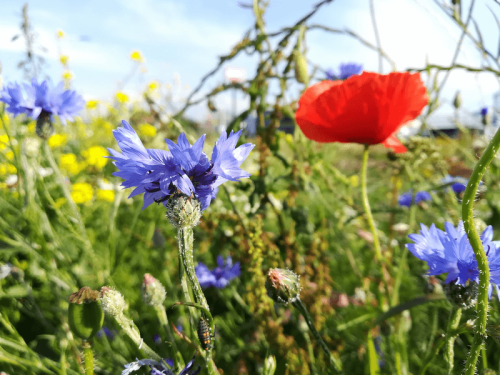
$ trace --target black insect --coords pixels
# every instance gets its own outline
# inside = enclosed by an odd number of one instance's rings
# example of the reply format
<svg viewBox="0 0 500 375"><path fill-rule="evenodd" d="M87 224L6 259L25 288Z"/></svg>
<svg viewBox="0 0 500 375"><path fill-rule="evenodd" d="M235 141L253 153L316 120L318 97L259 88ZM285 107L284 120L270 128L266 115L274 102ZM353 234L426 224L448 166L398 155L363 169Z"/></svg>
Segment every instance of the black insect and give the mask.
<svg viewBox="0 0 500 375"><path fill-rule="evenodd" d="M197 333L198 333L198 337L201 345L204 350L209 351L212 349L212 339L213 337L210 333L210 329L206 320L203 316L201 316L199 321Z"/></svg>

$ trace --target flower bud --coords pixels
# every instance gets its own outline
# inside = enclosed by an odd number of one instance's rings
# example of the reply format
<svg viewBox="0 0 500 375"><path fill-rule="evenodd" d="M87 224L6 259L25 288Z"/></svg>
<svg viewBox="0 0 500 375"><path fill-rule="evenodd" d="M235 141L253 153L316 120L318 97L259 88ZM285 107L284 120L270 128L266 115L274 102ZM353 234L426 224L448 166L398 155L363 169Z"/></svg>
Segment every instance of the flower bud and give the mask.
<svg viewBox="0 0 500 375"><path fill-rule="evenodd" d="M453 104L456 109L458 109L460 108L462 104L462 100L460 91L457 91Z"/></svg>
<svg viewBox="0 0 500 375"><path fill-rule="evenodd" d="M166 206L167 210L166 216L175 227L180 228L192 228L199 224L201 216L201 204L195 197L186 195L181 193L174 193L169 199Z"/></svg>
<svg viewBox="0 0 500 375"><path fill-rule="evenodd" d="M276 370L277 364L275 356L271 355L270 355L266 357L264 364L264 375L274 375L274 374Z"/></svg>
<svg viewBox="0 0 500 375"><path fill-rule="evenodd" d="M293 58L295 70L295 77L298 82L306 85L307 86L309 82L309 76L306 58L305 57L300 51L296 50L294 51L293 52Z"/></svg>
<svg viewBox="0 0 500 375"><path fill-rule="evenodd" d="M151 306L161 306L165 300L166 294L165 289L161 283L151 275L147 273L144 276L141 290L143 299L145 303Z"/></svg>
<svg viewBox="0 0 500 375"><path fill-rule="evenodd" d="M112 288L108 287L102 287L99 296L99 301L100 299L102 309L106 315L115 316L121 315L126 306L126 303L123 297L119 292Z"/></svg>
<svg viewBox="0 0 500 375"><path fill-rule="evenodd" d="M54 133L54 128L53 128L51 116L49 112L42 110L38 117L36 122L36 126L35 130L37 135L41 138L45 140L48 140Z"/></svg>
<svg viewBox="0 0 500 375"><path fill-rule="evenodd" d="M477 283L468 281L465 287L459 284L455 284L452 282L447 284L443 287L446 296L451 303L457 307L466 309L472 307L476 304L477 295L478 291L478 287Z"/></svg>
<svg viewBox="0 0 500 375"><path fill-rule="evenodd" d="M295 302L299 298L300 290L300 276L289 270L281 269L275 268L277 269L270 269L267 275L267 279L265 284L268 296L276 302L286 304Z"/></svg>
<svg viewBox="0 0 500 375"><path fill-rule="evenodd" d="M70 303L68 310L68 323L73 333L78 337L84 340L89 340L93 338L101 328L104 320L104 315L102 310L97 301L98 297L98 292L88 287L84 287L71 295L69 299Z"/></svg>

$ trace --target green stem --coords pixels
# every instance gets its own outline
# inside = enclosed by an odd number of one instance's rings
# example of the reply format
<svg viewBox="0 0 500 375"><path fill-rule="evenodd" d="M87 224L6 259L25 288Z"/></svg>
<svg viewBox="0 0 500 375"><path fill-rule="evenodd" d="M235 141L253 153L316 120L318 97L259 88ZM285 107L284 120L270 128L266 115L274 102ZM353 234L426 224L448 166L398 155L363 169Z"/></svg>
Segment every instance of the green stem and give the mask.
<svg viewBox="0 0 500 375"><path fill-rule="evenodd" d="M456 331L459 325L462 313L462 309L453 307L449 317L445 341L446 346L445 349L445 360L448 364L448 370L447 374L452 375L454 366L454 345L456 337Z"/></svg>
<svg viewBox="0 0 500 375"><path fill-rule="evenodd" d="M320 334L316 329L314 325L311 317L309 313L304 305L300 299L301 298L297 298L297 300L292 303L295 308L301 313L305 320L310 330L314 337L325 353L331 365L335 366L336 369L340 374L341 370L341 365L337 359L335 359L330 350L322 338Z"/></svg>
<svg viewBox="0 0 500 375"><path fill-rule="evenodd" d="M195 273L193 254L193 229L189 227L183 227L178 229L179 259L179 268L184 295L186 302L197 302L209 311L210 311L208 304L202 290ZM212 349L206 352L206 358L207 368L209 375L218 375L217 369L212 359ZM192 301L186 284L185 275L187 277L194 295L195 301ZM214 321L211 316L205 316L210 326L212 335L214 331ZM181 264L183 265L184 270L181 274Z"/></svg>
<svg viewBox="0 0 500 375"><path fill-rule="evenodd" d="M154 306L156 313L167 339L171 343L171 347L169 347L169 353L172 357L174 361L174 370L177 374L184 366L184 361L180 352L177 348L176 344L175 339L170 326L168 323L168 319L165 310L163 306Z"/></svg>
<svg viewBox="0 0 500 375"><path fill-rule="evenodd" d="M479 282L477 302L477 310L474 337L466 363L465 370L465 375L474 375L476 366L485 335L488 311L488 306L489 298L488 294L490 274L487 257L484 250L480 237L474 225L474 220L473 205L479 184L487 168L494 157L500 146L500 132L497 132L486 149L475 167L469 180L463 197L462 212L462 218L464 223L464 227L475 255L478 264L479 278Z"/></svg>
<svg viewBox="0 0 500 375"><path fill-rule="evenodd" d="M365 145L363 156L361 174L361 184L363 205L368 223L373 237L373 242L377 261L382 262L382 256L380 244L374 220L372 214L368 198L367 189L367 175L368 153L369 155L368 145Z"/></svg>
<svg viewBox="0 0 500 375"><path fill-rule="evenodd" d="M116 321L121 327L124 331L139 348L143 350L149 357L158 362L161 362L161 357L155 352L145 343L141 337L139 330L133 321L125 316L122 312L121 314L115 316Z"/></svg>
<svg viewBox="0 0 500 375"><path fill-rule="evenodd" d="M94 360L93 351L92 346L93 348L93 342L91 341L84 340L82 345L83 349L84 359L85 371L85 375L93 375L94 373Z"/></svg>
<svg viewBox="0 0 500 375"><path fill-rule="evenodd" d="M434 346L424 360L424 364L423 364L419 373L419 375L425 375L427 369L430 364L441 348L444 344L445 342L444 338L440 338L434 345Z"/></svg>

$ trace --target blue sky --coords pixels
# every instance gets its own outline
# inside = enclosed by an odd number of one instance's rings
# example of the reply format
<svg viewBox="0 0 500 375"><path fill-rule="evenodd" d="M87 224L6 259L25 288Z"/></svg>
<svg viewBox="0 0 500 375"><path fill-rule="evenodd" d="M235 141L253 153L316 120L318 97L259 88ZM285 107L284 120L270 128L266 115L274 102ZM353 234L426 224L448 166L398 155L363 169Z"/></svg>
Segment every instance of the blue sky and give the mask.
<svg viewBox="0 0 500 375"><path fill-rule="evenodd" d="M218 56L228 53L254 22L251 10L240 7L237 0L182 0L117 0L76 2L61 0L35 0L29 2L29 13L40 44L48 49L43 55L47 62L44 73L57 82L63 70L58 62L56 31L61 28L66 35L61 44L63 53L70 57L69 64L75 75L74 86L87 99L93 98L109 100L134 65L129 56L134 49L141 50L146 60L147 72L135 76L123 89L132 96L137 96L149 81L156 79L163 84L174 82L174 75L180 76L179 97L186 96L189 92L184 85L194 88L203 75L218 63ZM400 71L410 67L424 67L426 59L431 63L446 65L450 64L460 31L431 0L375 0L375 7L382 45ZM378 55L349 36L328 34L322 31L311 31L307 38L308 58L323 68L336 67L343 62L359 62L369 71L378 71ZM23 2L15 0L1 0L0 5L0 57L4 82L23 79L17 64L23 57L24 43L21 39L11 42L11 37L18 33ZM310 22L340 29L351 29L370 42L375 43L370 17L368 0L336 0L320 10ZM499 90L499 82L491 73L475 74L458 71L451 74L443 94L444 111L450 110L449 104L457 90L461 90L465 107L472 111L492 103L492 95ZM268 31L275 31L284 26L290 26L305 14L318 1L282 0L271 0L266 16ZM497 51L499 32L488 6L500 17L500 6L493 0L477 0L474 13L489 49ZM482 65L482 58L466 38L458 62L477 67ZM229 64L246 68L250 77L255 71L257 58L244 55ZM231 108L231 95L222 95L216 103L220 108ZM206 85L207 90L223 81L223 70ZM204 105L191 113L201 119L206 113ZM247 105L248 99L240 95L237 102L240 110ZM297 98L300 86L290 88L289 99ZM389 65L384 65L385 73L389 72ZM469 2L465 1L463 7L468 8Z"/></svg>

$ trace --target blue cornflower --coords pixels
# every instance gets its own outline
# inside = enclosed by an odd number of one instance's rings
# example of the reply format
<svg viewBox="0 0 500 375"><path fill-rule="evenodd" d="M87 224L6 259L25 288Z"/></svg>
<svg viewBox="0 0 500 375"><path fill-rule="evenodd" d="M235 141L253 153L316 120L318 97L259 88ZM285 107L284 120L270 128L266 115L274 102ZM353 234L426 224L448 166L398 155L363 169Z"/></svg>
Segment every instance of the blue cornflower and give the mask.
<svg viewBox="0 0 500 375"><path fill-rule="evenodd" d="M326 70L326 78L330 80L344 80L354 75L361 74L363 70L363 66L361 64L351 63L342 63L339 67L339 73L338 75L331 69Z"/></svg>
<svg viewBox="0 0 500 375"><path fill-rule="evenodd" d="M225 287L228 285L229 281L239 276L241 272L239 261L233 265L231 256L226 257L226 263L224 266L224 261L220 254L217 258L218 267L210 271L207 266L202 263L198 264L195 270L195 272L201 287L204 288L215 287L220 289Z"/></svg>
<svg viewBox="0 0 500 375"><path fill-rule="evenodd" d="M173 367L173 361L170 359L165 359L160 363L151 359L143 359L125 365L125 370L122 371L122 375L128 375L144 366L150 366L150 375L177 375L172 371L171 367ZM178 375L195 375L200 373L201 367L199 366L196 368L193 367L195 356L191 361L187 363L185 367Z"/></svg>
<svg viewBox="0 0 500 375"><path fill-rule="evenodd" d="M60 82L57 86L53 86L52 82L48 80L43 81L39 84L37 80L33 78L30 85L23 83L23 88L15 82L7 84L0 92L0 100L8 105L6 110L16 116L24 113L27 116L35 120L41 117L49 117L52 121L54 116L58 116L63 124L66 125L66 120L73 121L73 117L82 109L85 103L81 95L77 94L75 90L64 90L64 82Z"/></svg>
<svg viewBox="0 0 500 375"><path fill-rule="evenodd" d="M410 191L399 196L398 201L398 202L400 206L409 207L413 204L418 204L423 201L431 201L432 197L429 192L425 191L420 191L416 193L414 199L413 203L412 203L413 193Z"/></svg>
<svg viewBox="0 0 500 375"><path fill-rule="evenodd" d="M98 331L96 335L99 338L105 336L109 339L113 340L116 334L116 330L111 331L110 329L106 327L102 327L101 330Z"/></svg>
<svg viewBox="0 0 500 375"><path fill-rule="evenodd" d="M429 269L429 275L439 275L444 273L448 273L445 283L451 283L466 286L467 281L479 282L479 274L477 262L473 251L466 234L462 222L455 228L451 223L445 222L445 231L438 229L433 223L429 229L422 223L420 234L412 234L408 237L415 243L405 244L409 251L417 258L427 262ZM498 284L500 281L500 242L496 241L492 241L493 235L493 229L489 225L483 232L481 236L481 240L487 256L491 273L490 280L491 284ZM492 289L490 286L490 296Z"/></svg>
<svg viewBox="0 0 500 375"><path fill-rule="evenodd" d="M450 186L452 190L453 190L455 194L460 194L465 191L467 183L468 183L468 179L458 176L453 177L449 175L447 175L442 179L442 183L445 184L451 184Z"/></svg>
<svg viewBox="0 0 500 375"><path fill-rule="evenodd" d="M154 202L164 202L177 191L189 196L193 193L200 202L203 210L207 208L212 200L216 197L219 186L227 180L237 181L241 178L249 177L251 175L239 168L255 145L248 143L236 148L236 144L241 134L241 130L236 133L231 132L228 138L225 131L216 143L210 160L202 150L205 139L204 135L191 146L183 132L178 138L177 144L170 140L165 139L170 151L154 149L146 149L133 129L126 121L122 121L123 127L112 131L123 154L109 149L115 164L119 171L112 174L124 179L123 188L136 187L129 197L144 193L144 204L143 209Z"/></svg>
<svg viewBox="0 0 500 375"><path fill-rule="evenodd" d="M488 109L487 107L483 107L480 112L482 117L485 117L488 113Z"/></svg>

